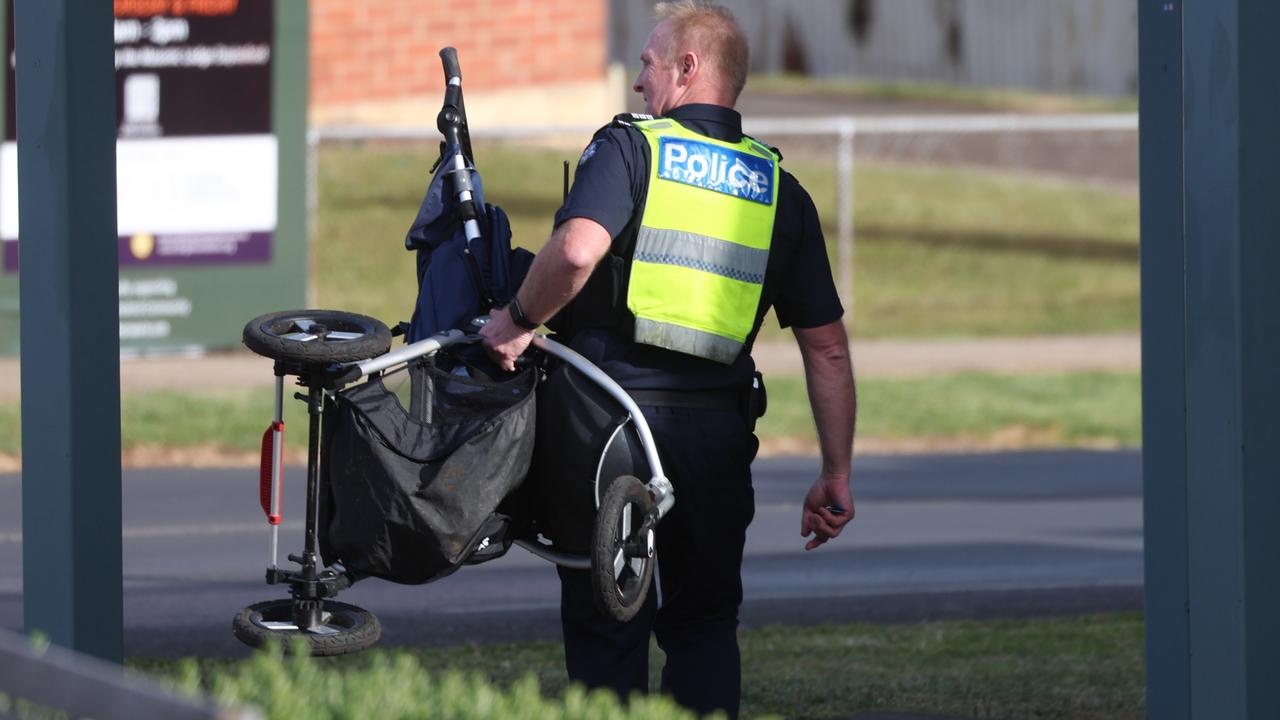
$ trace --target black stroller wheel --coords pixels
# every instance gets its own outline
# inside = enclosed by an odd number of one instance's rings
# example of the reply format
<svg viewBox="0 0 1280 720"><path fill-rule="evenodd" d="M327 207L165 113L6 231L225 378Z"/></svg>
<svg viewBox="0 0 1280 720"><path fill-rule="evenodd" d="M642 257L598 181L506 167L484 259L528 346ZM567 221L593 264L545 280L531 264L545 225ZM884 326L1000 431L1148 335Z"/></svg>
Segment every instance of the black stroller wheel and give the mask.
<svg viewBox="0 0 1280 720"><path fill-rule="evenodd" d="M653 529L644 527L644 519L653 507L653 500L644 484L635 477L622 476L610 484L597 512L592 544L591 573L593 588L598 608L606 615L623 622L632 619L643 604L652 581L653 569Z"/></svg>
<svg viewBox="0 0 1280 720"><path fill-rule="evenodd" d="M333 656L357 652L369 648L377 642L381 633L380 623L372 613L356 606L330 600L322 601L322 624L310 630L302 630L295 623L293 615L294 600L286 598L261 602L245 607L234 619L232 625L233 633L239 640L252 647L261 647L269 638L279 641L287 652L296 638L305 639L312 656Z"/></svg>
<svg viewBox="0 0 1280 720"><path fill-rule="evenodd" d="M303 309L265 314L250 321L243 329L243 343L256 353L273 359L310 364L323 364L360 361L383 354L390 348L392 339L390 331L385 324L371 317L342 311Z"/></svg>

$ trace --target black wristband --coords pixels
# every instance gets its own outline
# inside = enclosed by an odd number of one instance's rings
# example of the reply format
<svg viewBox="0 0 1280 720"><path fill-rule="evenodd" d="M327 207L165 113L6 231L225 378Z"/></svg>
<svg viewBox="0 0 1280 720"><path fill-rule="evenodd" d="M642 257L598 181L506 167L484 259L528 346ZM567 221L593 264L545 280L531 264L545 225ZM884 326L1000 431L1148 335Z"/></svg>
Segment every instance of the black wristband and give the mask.
<svg viewBox="0 0 1280 720"><path fill-rule="evenodd" d="M517 299L514 295L507 307L512 320L517 326L526 330L534 330L539 327L539 323L533 322L526 316L522 307Z"/></svg>

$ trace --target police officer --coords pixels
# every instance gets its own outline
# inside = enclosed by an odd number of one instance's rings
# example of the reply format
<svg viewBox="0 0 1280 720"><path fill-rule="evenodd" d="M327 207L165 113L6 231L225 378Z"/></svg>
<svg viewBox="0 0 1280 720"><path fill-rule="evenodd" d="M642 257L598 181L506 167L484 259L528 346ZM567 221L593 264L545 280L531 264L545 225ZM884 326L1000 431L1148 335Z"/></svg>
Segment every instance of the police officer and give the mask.
<svg viewBox="0 0 1280 720"><path fill-rule="evenodd" d="M748 63L746 38L728 10L701 0L658 3L658 23L647 40L634 90L644 96L648 116L623 115L597 133L580 159L572 191L555 217L555 228L511 305L493 312L482 333L491 356L509 370L531 341L533 329L555 317L567 342L627 389L644 411L677 501L656 532L660 607L652 591L634 620L622 624L597 612L586 571L560 569L566 663L570 679L627 694L648 691L648 637L652 630L666 655L661 689L700 714L722 709L736 718L741 688L740 658L736 637L745 531L755 511L750 469L758 444L737 399L752 383L751 345L767 310L773 306L780 324L791 327L800 348L822 455L822 471L804 498L800 530L809 551L837 536L855 514L849 481L855 414L855 392L846 334L817 213L808 194L780 165L778 152L742 134L740 116L733 108L745 82Z"/></svg>

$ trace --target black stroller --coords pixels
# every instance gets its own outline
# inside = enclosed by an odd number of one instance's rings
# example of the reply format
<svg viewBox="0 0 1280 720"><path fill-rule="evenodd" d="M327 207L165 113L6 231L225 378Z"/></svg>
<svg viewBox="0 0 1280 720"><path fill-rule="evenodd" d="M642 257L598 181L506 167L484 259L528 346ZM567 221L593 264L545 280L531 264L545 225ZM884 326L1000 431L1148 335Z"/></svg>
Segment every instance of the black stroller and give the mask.
<svg viewBox="0 0 1280 720"><path fill-rule="evenodd" d="M600 609L623 621L635 615L652 583L655 527L675 503L645 419L629 395L589 361L549 337L538 335L516 374L498 373L483 355L474 331L489 310L510 300L532 258L525 250L510 251L510 229L500 208L484 204L469 139L456 51L441 50L447 84L437 124L445 139L435 174L406 245L418 252L419 300L411 323L398 325L396 333L374 318L339 311L303 310L270 313L254 319L243 330L247 347L275 361L275 416L263 439L259 500L271 526L271 560L266 583L288 585L290 596L245 607L233 620L234 635L249 645L303 638L314 655L337 655L365 649L377 641L382 629L372 612L334 599L340 591L369 576L413 585L438 580L463 566L501 557L513 543L559 565L590 570ZM295 376L309 413L305 540L301 555L287 556L297 569L277 567L281 496L284 377ZM559 430L571 425L585 447L563 448ZM407 345L391 351L393 334L405 333Z"/></svg>

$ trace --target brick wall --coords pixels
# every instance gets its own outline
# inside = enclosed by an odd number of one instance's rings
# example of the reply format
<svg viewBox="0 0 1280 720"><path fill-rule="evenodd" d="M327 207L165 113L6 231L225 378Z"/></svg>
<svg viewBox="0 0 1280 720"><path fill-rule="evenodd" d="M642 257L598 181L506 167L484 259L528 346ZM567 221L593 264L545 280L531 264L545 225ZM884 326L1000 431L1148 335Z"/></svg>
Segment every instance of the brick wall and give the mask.
<svg viewBox="0 0 1280 720"><path fill-rule="evenodd" d="M429 97L437 101L444 83L437 50L449 44L458 49L465 89L470 93L603 80L606 74L607 0L468 0L460 3L441 0L310 0L311 41L311 103L313 108L334 108L354 104Z"/></svg>

